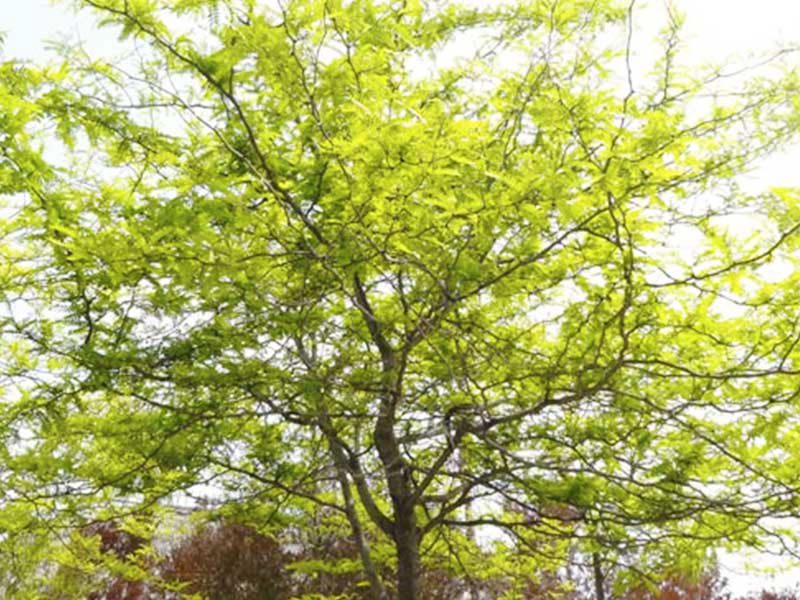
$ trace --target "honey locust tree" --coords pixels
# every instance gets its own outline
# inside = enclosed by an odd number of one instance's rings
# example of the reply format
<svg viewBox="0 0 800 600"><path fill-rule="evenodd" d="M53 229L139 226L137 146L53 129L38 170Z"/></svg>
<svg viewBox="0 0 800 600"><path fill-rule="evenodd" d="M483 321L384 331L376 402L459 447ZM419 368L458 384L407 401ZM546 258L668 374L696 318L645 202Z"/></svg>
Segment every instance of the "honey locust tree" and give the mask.
<svg viewBox="0 0 800 600"><path fill-rule="evenodd" d="M8 163L26 193L15 213L4 212L8 263L3 324L8 351L6 486L57 524L93 518L97 510L139 511L175 498L206 496L207 506L240 502L260 506L264 520L315 503L346 517L373 597L421 598L420 571L429 554L460 552L442 543L458 532L502 540L509 549L559 554L567 540L592 561L599 597L610 567L692 574L717 542L793 550L786 523L797 512L798 299L795 270L800 218L797 192L787 189L743 190L737 176L792 139L797 126L797 80L788 52L778 52L768 76L750 69L687 69L680 61L679 18L667 20L654 64L634 69L636 4L602 0L512 1L473 8L433 1L324 0L242 1L82 0L74 3L120 31L122 57L97 60L74 48L34 99L53 168ZM396 581L384 581L374 546L389 543Z"/></svg>

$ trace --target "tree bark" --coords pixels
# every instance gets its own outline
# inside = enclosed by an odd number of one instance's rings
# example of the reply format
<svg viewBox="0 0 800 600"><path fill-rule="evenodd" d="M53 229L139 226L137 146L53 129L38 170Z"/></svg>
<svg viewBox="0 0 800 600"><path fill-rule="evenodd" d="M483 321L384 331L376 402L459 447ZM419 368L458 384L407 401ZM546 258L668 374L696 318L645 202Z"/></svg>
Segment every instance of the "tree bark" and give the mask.
<svg viewBox="0 0 800 600"><path fill-rule="evenodd" d="M421 568L419 547L420 536L413 505L399 508L396 512L396 520L395 543L398 561L397 576L397 588L398 600L417 600L420 596L420 575Z"/></svg>
<svg viewBox="0 0 800 600"><path fill-rule="evenodd" d="M419 586L420 572L420 562L419 549L421 533L417 523L415 508L416 500L408 467L401 454L399 444L394 434L393 420L385 418L386 411L378 418L374 436L375 443L386 473L393 511L393 537L398 558L397 581L397 600L417 600L420 596Z"/></svg>
<svg viewBox="0 0 800 600"><path fill-rule="evenodd" d="M594 577L596 600L605 600L605 594L604 575L602 569L601 558L599 552L594 552L592 555L592 561Z"/></svg>

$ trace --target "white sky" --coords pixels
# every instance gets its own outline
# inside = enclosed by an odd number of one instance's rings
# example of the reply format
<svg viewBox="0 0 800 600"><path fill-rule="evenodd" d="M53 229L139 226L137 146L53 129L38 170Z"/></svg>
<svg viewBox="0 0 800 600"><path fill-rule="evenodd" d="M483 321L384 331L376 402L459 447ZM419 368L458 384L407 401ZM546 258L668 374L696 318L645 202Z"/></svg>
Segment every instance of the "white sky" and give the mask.
<svg viewBox="0 0 800 600"><path fill-rule="evenodd" d="M687 20L683 35L684 57L697 62L722 62L732 55L744 56L773 48L780 43L800 43L800 0L673 0L686 15ZM64 36L83 40L92 54L112 53L116 42L111 30L97 31L88 16L78 16L63 3L55 5L47 0L0 0L0 31L7 33L3 57L40 60L47 57L45 40L54 40ZM777 186L800 186L800 147L771 159L748 177L754 184L766 187ZM743 574L742 559L732 557L725 560L724 574L730 581L732 590L738 595L752 589L800 584L800 574L796 571L777 576ZM633 43L647 49L650 33L656 26L664 0L649 0L650 11L641 11ZM775 566L773 560L755 557L749 562L756 567L767 568Z"/></svg>

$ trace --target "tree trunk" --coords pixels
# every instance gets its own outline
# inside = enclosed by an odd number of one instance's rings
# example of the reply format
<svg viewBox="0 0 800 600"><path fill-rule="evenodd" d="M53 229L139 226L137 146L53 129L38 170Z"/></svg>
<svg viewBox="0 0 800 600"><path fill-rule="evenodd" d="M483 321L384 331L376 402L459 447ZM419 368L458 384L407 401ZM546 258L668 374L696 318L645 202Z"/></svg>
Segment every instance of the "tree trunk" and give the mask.
<svg viewBox="0 0 800 600"><path fill-rule="evenodd" d="M421 567L419 547L420 537L413 506L402 506L396 511L395 542L398 562L397 575L397 600L418 600L420 596L420 576Z"/></svg>
<svg viewBox="0 0 800 600"><path fill-rule="evenodd" d="M605 592L604 575L602 569L600 554L597 552L592 553L592 559L596 597L596 600L605 600Z"/></svg>

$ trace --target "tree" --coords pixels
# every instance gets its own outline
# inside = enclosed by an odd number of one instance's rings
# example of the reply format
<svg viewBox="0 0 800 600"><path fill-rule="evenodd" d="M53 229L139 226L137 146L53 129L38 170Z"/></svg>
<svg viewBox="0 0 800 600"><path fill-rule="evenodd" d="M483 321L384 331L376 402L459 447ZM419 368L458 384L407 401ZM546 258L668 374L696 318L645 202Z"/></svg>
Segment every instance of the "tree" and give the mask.
<svg viewBox="0 0 800 600"><path fill-rule="evenodd" d="M278 3L242 1L81 0L77 3L119 29L130 50L119 62L93 60L76 50L27 97L41 121L55 126L38 137L63 150L50 167L10 163L26 200L4 226L12 268L5 280L4 335L11 346L6 409L8 487L54 522L79 523L98 514L145 511L188 496L216 506L243 506L266 521L288 522L319 504L346 517L373 598L419 599L422 561L464 559L446 539L502 530L509 570L525 548L544 561L564 561L570 543L599 566L616 565L639 577L665 570L694 575L719 539L731 546L793 542L780 523L797 512L797 297L794 274L776 281L776 265L794 266L800 225L796 190L745 193L736 176L792 139L797 126L797 76L784 60L780 76L746 77L753 71L689 70L680 66L677 17L664 30L661 56L648 76L631 66L635 3L590 0L509 2L477 9L417 0L297 0ZM397 581L383 579L373 546L389 543ZM437 64L460 41L475 50L470 60ZM755 237L734 235L744 219L759 226Z"/></svg>

